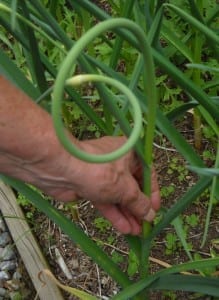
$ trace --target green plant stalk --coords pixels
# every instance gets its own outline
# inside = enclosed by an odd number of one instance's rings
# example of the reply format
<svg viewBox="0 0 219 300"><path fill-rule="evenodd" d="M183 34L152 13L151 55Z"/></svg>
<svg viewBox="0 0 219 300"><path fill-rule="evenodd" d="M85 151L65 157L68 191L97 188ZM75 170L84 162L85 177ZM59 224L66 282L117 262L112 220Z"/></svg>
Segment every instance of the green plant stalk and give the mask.
<svg viewBox="0 0 219 300"><path fill-rule="evenodd" d="M196 149L200 150L201 148L202 133L201 130L201 115L197 106L194 110L193 120L194 124L194 141ZM195 35L194 40L193 47L194 57L193 61L198 64L201 63L202 48L203 40L197 30L195 30L194 35ZM201 0L197 1L197 7L195 4L193 0L190 0L190 6L193 13L199 21L203 22L202 14L203 8L203 0ZM194 69L192 75L193 81L197 86L201 86L201 73L199 69Z"/></svg>
<svg viewBox="0 0 219 300"><path fill-rule="evenodd" d="M211 214L213 205L215 199L216 189L218 186L218 176L214 176L212 182L211 190L210 195L210 196L207 213L204 230L204 232L201 244L201 249L205 245L207 237L209 227ZM219 168L219 142L218 140L217 150L216 159L214 168Z"/></svg>
<svg viewBox="0 0 219 300"><path fill-rule="evenodd" d="M144 180L143 189L144 192L149 198L151 194L151 179L153 156L153 141L155 132L155 128L157 107L157 95L155 77L155 73L154 64L151 52L149 46L153 39L153 34L150 34L150 41L148 37L148 51L150 54L150 60L148 60L147 67L149 66L150 74L148 70L141 60L139 60L139 71L141 66L141 68L143 75L143 85L144 89L143 92L147 97L147 113L145 114L145 118L147 121L147 125L145 133L144 144L144 160L145 162L143 172L143 176ZM139 268L140 278L145 278L148 276L150 247L151 247L150 241L147 238L151 230L151 225L148 221L143 221L142 227L141 246L140 261ZM143 291L139 296L143 299L148 298L147 291ZM134 13L139 13L139 7L137 7Z"/></svg>
<svg viewBox="0 0 219 300"><path fill-rule="evenodd" d="M11 26L13 30L15 29L16 25L16 18L17 4L17 0L12 0L11 3L11 13L12 11L11 16Z"/></svg>

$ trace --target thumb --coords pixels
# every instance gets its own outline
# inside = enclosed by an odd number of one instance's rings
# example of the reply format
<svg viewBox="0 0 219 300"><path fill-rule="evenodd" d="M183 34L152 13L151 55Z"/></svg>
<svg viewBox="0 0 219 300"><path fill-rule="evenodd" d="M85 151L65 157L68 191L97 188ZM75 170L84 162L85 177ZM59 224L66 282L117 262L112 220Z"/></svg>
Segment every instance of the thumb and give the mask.
<svg viewBox="0 0 219 300"><path fill-rule="evenodd" d="M134 216L139 220L145 220L152 221L155 216L155 212L152 207L150 199L140 190L139 186L135 180L131 175L128 175L124 178L123 176L123 191L121 200L120 205L123 207L127 208L132 214Z"/></svg>

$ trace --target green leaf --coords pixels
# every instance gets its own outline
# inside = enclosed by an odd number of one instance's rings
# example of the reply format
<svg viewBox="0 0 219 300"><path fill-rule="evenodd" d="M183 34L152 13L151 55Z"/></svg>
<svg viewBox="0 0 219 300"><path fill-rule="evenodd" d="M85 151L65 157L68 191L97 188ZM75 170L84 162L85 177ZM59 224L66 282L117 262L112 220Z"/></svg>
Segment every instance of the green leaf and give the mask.
<svg viewBox="0 0 219 300"><path fill-rule="evenodd" d="M210 177L219 176L219 168L203 168L192 166L188 166L188 169L200 175L206 176Z"/></svg>
<svg viewBox="0 0 219 300"><path fill-rule="evenodd" d="M150 289L155 290L166 290L177 291L177 290L190 292L194 292L199 293L205 296L208 295L217 297L219 294L218 295L219 280L218 278L204 277L198 276L178 275L174 274L176 275L167 275L160 278L150 285Z"/></svg>
<svg viewBox="0 0 219 300"><path fill-rule="evenodd" d="M207 65L201 64L189 63L191 64L187 64L185 65L189 68L198 69L204 71L217 72L217 73L219 72L219 68L211 67Z"/></svg>
<svg viewBox="0 0 219 300"><path fill-rule="evenodd" d="M185 235L185 229L184 231L182 220L180 216L179 216L175 218L172 223L174 227L178 237L180 240L186 253L190 260L193 260L192 256L189 250L189 247L186 240Z"/></svg>

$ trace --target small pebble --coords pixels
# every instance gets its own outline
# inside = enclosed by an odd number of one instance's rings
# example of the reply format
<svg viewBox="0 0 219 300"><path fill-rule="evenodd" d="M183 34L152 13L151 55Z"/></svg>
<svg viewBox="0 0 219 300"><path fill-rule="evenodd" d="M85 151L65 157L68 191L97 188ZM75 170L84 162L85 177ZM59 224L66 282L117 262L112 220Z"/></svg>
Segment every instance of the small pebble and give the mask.
<svg viewBox="0 0 219 300"><path fill-rule="evenodd" d="M16 257L15 253L12 249L11 245L8 245L4 248L0 248L0 260L10 260L15 258Z"/></svg>
<svg viewBox="0 0 219 300"><path fill-rule="evenodd" d="M7 245L11 240L10 236L8 232L3 232L0 236L0 247L3 247Z"/></svg>
<svg viewBox="0 0 219 300"><path fill-rule="evenodd" d="M12 279L16 280L20 280L22 277L21 273L17 270L16 270L13 275L12 278Z"/></svg>
<svg viewBox="0 0 219 300"><path fill-rule="evenodd" d="M0 288L0 296L3 297L5 296L7 291L5 291L7 290L1 287Z"/></svg>
<svg viewBox="0 0 219 300"><path fill-rule="evenodd" d="M10 278L10 276L8 272L6 271L0 271L0 280L9 280Z"/></svg>
<svg viewBox="0 0 219 300"><path fill-rule="evenodd" d="M16 263L14 261L10 260L11 261L4 261L0 263L0 269L3 271L12 271L16 269Z"/></svg>

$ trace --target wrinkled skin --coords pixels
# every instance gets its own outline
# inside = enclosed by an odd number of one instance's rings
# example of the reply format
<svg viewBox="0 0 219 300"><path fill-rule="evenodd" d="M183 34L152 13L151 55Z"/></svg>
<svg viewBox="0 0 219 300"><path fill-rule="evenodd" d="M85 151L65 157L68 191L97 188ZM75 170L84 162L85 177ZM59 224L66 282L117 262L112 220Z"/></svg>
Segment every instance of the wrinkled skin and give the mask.
<svg viewBox="0 0 219 300"><path fill-rule="evenodd" d="M155 171L153 171L152 178L152 193L150 199L143 194L140 188L142 181L142 170L140 161L133 152L129 152L128 154L117 160L109 163L101 164L96 164L80 162L77 168L77 177L75 180L75 165L71 165L69 161L63 165L68 166L64 175L65 180L69 181L69 184L63 188L53 186L52 190L47 191L48 194L52 194L55 198L64 201L84 198L90 200L96 208L100 211L102 215L106 217L118 231L125 234L129 233L135 235L139 234L141 230L141 221L144 219L151 222L155 216L155 212L160 208L160 198L158 185ZM80 147L85 151L97 154L110 152L121 146L121 144L125 142L125 138L121 137L104 137L99 139L80 142ZM47 190L47 187L41 186L41 189ZM74 185L70 184L74 181Z"/></svg>

